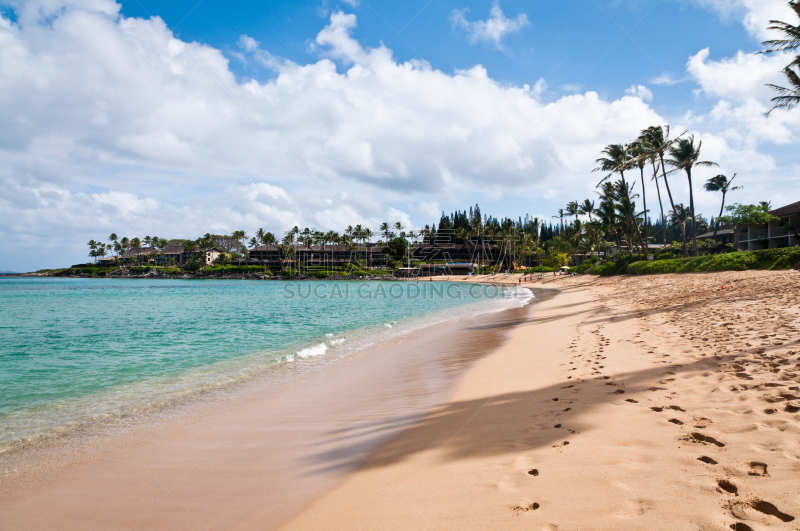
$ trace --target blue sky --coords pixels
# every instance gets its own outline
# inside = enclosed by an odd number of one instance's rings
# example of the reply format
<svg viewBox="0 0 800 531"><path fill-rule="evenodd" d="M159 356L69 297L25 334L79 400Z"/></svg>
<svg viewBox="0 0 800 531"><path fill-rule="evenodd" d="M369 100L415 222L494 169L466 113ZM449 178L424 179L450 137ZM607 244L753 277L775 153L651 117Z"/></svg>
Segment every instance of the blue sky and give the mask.
<svg viewBox="0 0 800 531"><path fill-rule="evenodd" d="M0 118L7 125L0 134L0 151L7 163L0 171L0 270L26 270L85 260L85 242L115 232L132 236L195 237L203 233L264 228L279 234L296 224L334 230L360 223L376 228L381 221L399 221L414 228L438 220L439 213L478 204L494 216L551 216L568 201L594 197L594 161L606 144L630 141L644 126L669 124L704 141L704 157L721 163L719 169L700 172L700 181L717 173L736 174L745 188L733 201L792 203L800 172L795 149L800 132L800 109L764 118L771 95L764 83L779 83L786 58L755 55L771 18L791 18L785 0L714 0L414 1L240 2L229 5L214 1L13 0L0 5ZM699 211L715 215L719 197L696 190ZM676 178L673 187L679 202L688 202L688 187ZM647 182L648 199L656 196L653 182Z"/></svg>
<svg viewBox="0 0 800 531"><path fill-rule="evenodd" d="M399 62L422 57L435 68L448 72L483 64L491 77L499 82L520 85L545 78L552 89L550 100L570 91L570 85L582 90L592 89L609 98L618 97L633 84L647 84L657 96L657 109L684 111L691 96L692 86L651 86L650 81L667 72L681 79L689 56L708 46L713 60L735 55L737 51L753 52L760 49L760 40L746 32L739 20L693 4L659 0L621 0L505 1L500 5L507 18L525 12L531 25L502 39L503 51L491 45L467 45L464 31L452 28L452 10L467 9L471 19L487 19L492 2L461 1L361 2L356 8L344 2L245 2L223 5L215 1L177 0L166 3L143 0L122 3L122 14L133 17L161 16L182 40L203 42L222 50L231 60L231 68L238 76L266 80L276 76L272 71L236 60L237 42L242 33L252 37L273 54L303 64L319 59L307 46L328 21L329 12L340 9L358 15L358 26L352 35L366 48L388 43Z"/></svg>

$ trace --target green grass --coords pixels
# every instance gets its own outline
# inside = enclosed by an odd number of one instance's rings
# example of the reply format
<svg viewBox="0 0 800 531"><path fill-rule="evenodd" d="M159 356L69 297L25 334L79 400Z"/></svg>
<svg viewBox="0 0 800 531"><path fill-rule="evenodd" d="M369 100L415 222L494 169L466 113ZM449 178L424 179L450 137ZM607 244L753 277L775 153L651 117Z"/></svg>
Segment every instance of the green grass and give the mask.
<svg viewBox="0 0 800 531"><path fill-rule="evenodd" d="M627 268L627 273L640 275L674 273L725 271L763 270L772 270L789 269L800 260L800 248L784 248L742 252L736 252L706 256L647 262L637 262L630 264Z"/></svg>

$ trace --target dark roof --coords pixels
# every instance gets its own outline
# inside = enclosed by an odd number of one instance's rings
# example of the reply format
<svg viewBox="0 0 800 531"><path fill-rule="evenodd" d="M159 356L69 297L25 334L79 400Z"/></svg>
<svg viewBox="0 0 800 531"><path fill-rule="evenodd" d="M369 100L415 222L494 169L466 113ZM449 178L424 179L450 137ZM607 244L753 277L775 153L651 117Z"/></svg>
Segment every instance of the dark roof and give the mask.
<svg viewBox="0 0 800 531"><path fill-rule="evenodd" d="M800 214L800 201L799 201L792 204L778 208L769 212L772 215L777 217L788 216L795 214Z"/></svg>
<svg viewBox="0 0 800 531"><path fill-rule="evenodd" d="M184 251L184 246L180 245L175 245L171 246L168 246L164 247L161 251L161 253L166 254L182 254Z"/></svg>
<svg viewBox="0 0 800 531"><path fill-rule="evenodd" d="M135 248L129 249L121 255L124 258L129 258L141 255L149 255L154 254L158 252L155 248L139 248Z"/></svg>
<svg viewBox="0 0 800 531"><path fill-rule="evenodd" d="M734 234L734 228L727 228L725 229L719 229L717 232L717 236L730 235ZM710 238L714 236L714 232L712 231L697 236L698 239L705 239Z"/></svg>

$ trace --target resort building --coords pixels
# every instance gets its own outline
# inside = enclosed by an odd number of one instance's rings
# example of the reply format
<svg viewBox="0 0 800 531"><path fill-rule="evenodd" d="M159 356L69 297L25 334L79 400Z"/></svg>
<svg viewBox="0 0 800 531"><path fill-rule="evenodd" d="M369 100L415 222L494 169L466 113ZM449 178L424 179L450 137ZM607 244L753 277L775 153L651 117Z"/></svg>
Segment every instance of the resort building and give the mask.
<svg viewBox="0 0 800 531"><path fill-rule="evenodd" d="M351 264L356 264L366 267L385 265L386 257L383 247L372 245L335 245L313 246L308 247L303 245L281 246L271 244L257 247L249 250L249 259L258 263L274 267L280 267L284 265L301 263L305 266L341 267ZM283 246L283 254L281 250Z"/></svg>
<svg viewBox="0 0 800 531"><path fill-rule="evenodd" d="M194 257L202 260L205 266L211 265L220 255L226 251L222 248L214 247L201 251L187 252L183 245L172 245L160 249L150 247L129 249L118 257L122 265L126 266L141 265L172 266L184 266ZM104 263L114 263L118 258L112 256L110 257L105 257L97 262Z"/></svg>
<svg viewBox="0 0 800 531"><path fill-rule="evenodd" d="M771 211L768 213L780 219L767 225L752 225L742 230L739 240L739 250L753 250L789 247L800 245L800 201Z"/></svg>

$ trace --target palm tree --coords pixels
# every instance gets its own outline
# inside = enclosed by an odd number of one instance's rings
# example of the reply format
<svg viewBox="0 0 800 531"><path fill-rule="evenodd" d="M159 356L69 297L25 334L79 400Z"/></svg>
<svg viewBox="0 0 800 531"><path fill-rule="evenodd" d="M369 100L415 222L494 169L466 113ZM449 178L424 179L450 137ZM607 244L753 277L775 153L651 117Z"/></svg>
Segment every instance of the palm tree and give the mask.
<svg viewBox="0 0 800 531"><path fill-rule="evenodd" d="M790 88L783 87L772 84L767 85L779 94L771 100L776 105L765 114L770 115L773 111L781 109L790 109L800 104L800 75L793 69L796 68L800 69L800 56L782 71L789 81Z"/></svg>
<svg viewBox="0 0 800 531"><path fill-rule="evenodd" d="M133 249L140 250L142 244L140 239L138 237L134 237L134 238L130 240L130 248ZM141 260L142 256L141 253L137 252L136 259L137 265L141 265Z"/></svg>
<svg viewBox="0 0 800 531"><path fill-rule="evenodd" d="M673 212L675 209L675 205L667 177L665 161L665 156L677 141L682 137L685 132L673 139L670 139L670 126L653 126L642 131L642 135L645 137L648 150L652 156L658 158L661 165L662 175ZM688 253L686 245L686 235L683 225L681 225L682 229L681 233L682 239L682 248L684 256L688 258Z"/></svg>
<svg viewBox="0 0 800 531"><path fill-rule="evenodd" d="M777 109L789 109L800 104L800 76L793 68L800 68L800 55L782 71L790 83L791 89L771 84L767 85L780 94L772 100L776 105L765 114L769 115ZM800 25L793 25L787 22L771 20L768 29L779 33L782 38L773 40L769 40L762 43L769 48L759 53L769 54L779 52L794 52L800 48ZM800 0L791 0L789 5L800 18Z"/></svg>
<svg viewBox="0 0 800 531"><path fill-rule="evenodd" d="M682 204L677 204L670 217L670 221L674 224L678 224L684 234L685 232L685 228L686 222L691 218L691 213L690 209L686 207ZM694 221L693 217L691 221Z"/></svg>
<svg viewBox="0 0 800 531"><path fill-rule="evenodd" d="M558 214L557 216L553 216L553 218L560 218L560 221L561 231L563 234L564 228L563 220L565 213L564 209L560 209L558 210Z"/></svg>
<svg viewBox="0 0 800 531"><path fill-rule="evenodd" d="M730 180L724 175L718 175L708 180L704 185L705 191L716 192L722 192L722 202L720 212L718 218L723 216L726 197L726 194L731 191L742 189L744 186L731 186L732 183L736 176L736 173ZM714 228L714 235L715 242L719 224L718 219Z"/></svg>
<svg viewBox="0 0 800 531"><path fill-rule="evenodd" d="M665 162L676 170L683 170L686 172L689 184L690 200L690 212L694 227L694 221L696 220L693 196L692 171L693 167L707 167L718 166L717 163L706 161L699 161L700 153L702 145L702 140L696 146L693 135L688 138L681 138L670 149L669 153L670 157ZM699 252L696 239L697 231L692 231L694 249L693 250L694 256L699 256Z"/></svg>
<svg viewBox="0 0 800 531"><path fill-rule="evenodd" d="M640 170L642 191L644 222L644 240L645 258L648 259L648 214L646 202L646 190L645 185L644 170L648 157L648 150L645 142L640 138L631 143L630 147L636 163Z"/></svg>
<svg viewBox="0 0 800 531"><path fill-rule="evenodd" d="M620 144L613 144L606 147L602 152L606 157L595 160L599 165L594 171L599 171L610 172L599 182L598 187L607 180L612 177L614 173L619 173L621 178L621 186L626 203L630 206L631 204L628 185L623 172L633 167L634 161L628 147ZM642 240L638 225L633 214L633 209L626 208L629 218L625 221L628 225L629 245L632 248L634 244L634 231L639 240Z"/></svg>
<svg viewBox="0 0 800 531"><path fill-rule="evenodd" d="M387 242L391 239L393 235L391 231L391 227L389 223L387 222L383 222L380 226L380 230L385 242Z"/></svg>
<svg viewBox="0 0 800 531"><path fill-rule="evenodd" d="M769 48L759 53L764 54L769 54L779 52L793 52L800 48L800 25L795 26L785 22L775 20L771 20L768 29L779 32L784 37L783 39L769 40L762 43ZM800 0L790 0L789 5L800 18Z"/></svg>
<svg viewBox="0 0 800 531"><path fill-rule="evenodd" d="M567 204L564 213L569 216L575 216L576 222L578 221L578 217L580 213L580 207L577 201L572 201Z"/></svg>

